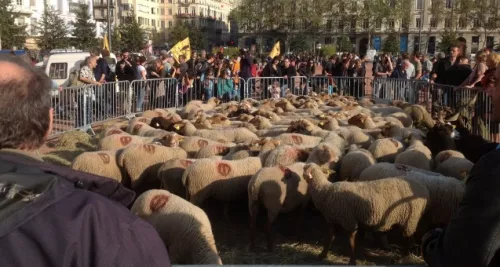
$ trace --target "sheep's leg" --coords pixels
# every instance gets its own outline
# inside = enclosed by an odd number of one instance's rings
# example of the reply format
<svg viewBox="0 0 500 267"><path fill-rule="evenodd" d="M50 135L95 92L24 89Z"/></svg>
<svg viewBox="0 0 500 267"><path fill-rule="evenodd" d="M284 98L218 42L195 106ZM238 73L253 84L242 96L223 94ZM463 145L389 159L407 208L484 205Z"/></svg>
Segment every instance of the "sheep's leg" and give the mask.
<svg viewBox="0 0 500 267"><path fill-rule="evenodd" d="M259 207L258 203L252 203L252 201L249 205L250 215L250 241L250 248L253 252L255 250L256 228L257 219L259 211Z"/></svg>
<svg viewBox="0 0 500 267"><path fill-rule="evenodd" d="M412 237L409 237L405 238L405 240L406 241L404 246L403 247L402 255L404 256L408 256L410 253L411 247L414 242L414 238Z"/></svg>
<svg viewBox="0 0 500 267"><path fill-rule="evenodd" d="M298 218L297 221L298 222L296 225L295 234L298 242L301 242L303 236L304 222L305 213L307 204L306 205L302 205L297 213Z"/></svg>
<svg viewBox="0 0 500 267"><path fill-rule="evenodd" d="M355 256L356 250L356 243L355 245L357 230L354 230L354 231L350 233L349 238L349 242L350 250L351 254L349 264L352 265L356 265L356 254Z"/></svg>
<svg viewBox="0 0 500 267"><path fill-rule="evenodd" d="M330 225L329 230L328 236L325 239L323 251L321 253L319 257L322 259L327 257L327 255L330 249L331 245L334 240L335 236L335 225Z"/></svg>
<svg viewBox="0 0 500 267"><path fill-rule="evenodd" d="M389 245L388 244L387 235L383 233L379 232L375 232L374 235L381 248L386 251L389 251L390 249Z"/></svg>
<svg viewBox="0 0 500 267"><path fill-rule="evenodd" d="M267 227L267 248L269 252L272 252L273 250L273 244L274 236L272 230L272 225L275 220L276 220L277 216L278 215L273 213L269 211L268 210Z"/></svg>

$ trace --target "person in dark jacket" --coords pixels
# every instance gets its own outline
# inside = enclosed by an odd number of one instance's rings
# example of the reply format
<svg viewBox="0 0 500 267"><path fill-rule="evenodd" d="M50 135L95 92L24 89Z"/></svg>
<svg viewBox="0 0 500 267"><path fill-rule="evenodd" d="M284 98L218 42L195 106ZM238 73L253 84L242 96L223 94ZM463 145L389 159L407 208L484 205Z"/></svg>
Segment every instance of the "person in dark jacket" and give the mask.
<svg viewBox="0 0 500 267"><path fill-rule="evenodd" d="M283 98L285 94L287 89L290 89L293 93L294 91L294 87L295 81L294 77L297 76L297 72L295 67L290 64L291 62L289 58L285 58L283 62L283 66L281 70L281 74L284 79L281 90L281 95Z"/></svg>
<svg viewBox="0 0 500 267"><path fill-rule="evenodd" d="M240 65L239 78L243 79L244 80L240 82L240 98L242 101L245 97L245 82L243 81L247 81L250 78L252 78L252 74L251 72L252 68L253 58L251 54L248 50L249 49L241 49L240 52Z"/></svg>
<svg viewBox="0 0 500 267"><path fill-rule="evenodd" d="M112 85L106 85L107 80L106 79L110 73L110 69L106 60L104 57L104 51L101 52L101 49L96 49L90 53L91 55L97 57L97 64L93 71L94 71L95 80L103 85L95 88L96 99L95 102L96 106L94 110L96 110L97 120L103 120L108 117L111 110L109 102L110 102L110 94ZM101 53L103 54L101 58ZM109 51L108 54L109 57Z"/></svg>
<svg viewBox="0 0 500 267"><path fill-rule="evenodd" d="M455 64L447 69L445 74L446 78L446 84L449 85L456 86L460 86L469 76L472 72L472 69L466 57L459 56L457 59L458 64Z"/></svg>
<svg viewBox="0 0 500 267"><path fill-rule="evenodd" d="M498 177L500 173L500 151L497 146L497 149L483 156L474 166L466 183L465 193L454 217L449 223L445 230L441 229L435 229L425 235L422 241L422 250L424 259L430 267L486 267L500 266L500 181Z"/></svg>
<svg viewBox="0 0 500 267"><path fill-rule="evenodd" d="M0 75L0 108L3 118L0 122L0 199L0 262L2 267L53 267L170 266L167 250L154 228L148 223L131 213L127 208L134 200L134 193L111 179L97 176L46 163L35 152L43 145L51 130L53 123L53 112L50 101L50 80L44 73L34 69L19 59L0 55L0 67L4 70ZM12 108L12 103L16 103L16 108Z"/></svg>
<svg viewBox="0 0 500 267"><path fill-rule="evenodd" d="M130 60L130 54L129 50L125 49L122 52L121 57L122 59L117 63L116 74L119 81L128 81L132 82L135 79L136 75L135 71L136 67L134 62Z"/></svg>

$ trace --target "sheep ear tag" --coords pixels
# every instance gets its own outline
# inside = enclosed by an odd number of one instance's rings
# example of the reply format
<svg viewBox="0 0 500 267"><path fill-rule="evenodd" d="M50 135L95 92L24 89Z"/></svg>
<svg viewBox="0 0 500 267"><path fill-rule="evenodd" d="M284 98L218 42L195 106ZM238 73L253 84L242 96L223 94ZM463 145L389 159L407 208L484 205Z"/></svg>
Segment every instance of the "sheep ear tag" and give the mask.
<svg viewBox="0 0 500 267"><path fill-rule="evenodd" d="M180 130L180 125L179 124L175 124L174 127L176 130Z"/></svg>

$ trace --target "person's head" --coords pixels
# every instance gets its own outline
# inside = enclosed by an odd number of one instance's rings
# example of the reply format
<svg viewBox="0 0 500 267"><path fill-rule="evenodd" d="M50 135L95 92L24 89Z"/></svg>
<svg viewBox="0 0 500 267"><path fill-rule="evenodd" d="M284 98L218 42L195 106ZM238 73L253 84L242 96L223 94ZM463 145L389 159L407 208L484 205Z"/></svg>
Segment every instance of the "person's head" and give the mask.
<svg viewBox="0 0 500 267"><path fill-rule="evenodd" d="M127 49L123 49L121 53L121 58L124 59L128 60L130 57L130 51Z"/></svg>
<svg viewBox="0 0 500 267"><path fill-rule="evenodd" d="M101 52L102 57L109 57L110 55L110 51L106 49L103 49Z"/></svg>
<svg viewBox="0 0 500 267"><path fill-rule="evenodd" d="M138 64L143 65L145 64L147 60L145 56L139 56L137 62Z"/></svg>
<svg viewBox="0 0 500 267"><path fill-rule="evenodd" d="M439 52L436 57L436 60L440 60L445 58L445 53L443 52Z"/></svg>
<svg viewBox="0 0 500 267"><path fill-rule="evenodd" d="M179 62L181 63L185 63L186 61L186 56L184 55L180 55L179 58Z"/></svg>
<svg viewBox="0 0 500 267"><path fill-rule="evenodd" d="M289 58L285 58L284 60L284 64L285 68L288 68L290 65L290 59Z"/></svg>
<svg viewBox="0 0 500 267"><path fill-rule="evenodd" d="M160 69L163 65L163 62L161 58L158 58L154 60L154 65L156 69Z"/></svg>
<svg viewBox="0 0 500 267"><path fill-rule="evenodd" d="M417 61L418 59L418 61L422 59L422 53L420 52L416 52L414 55L414 60Z"/></svg>
<svg viewBox="0 0 500 267"><path fill-rule="evenodd" d="M458 46L453 45L452 47L451 45L449 52L450 50L450 56L453 57L457 57L460 53L460 48L459 50Z"/></svg>
<svg viewBox="0 0 500 267"><path fill-rule="evenodd" d="M280 82L277 80L276 79L273 83L273 85L275 88L279 88L280 86Z"/></svg>
<svg viewBox="0 0 500 267"><path fill-rule="evenodd" d="M280 60L279 56L275 56L272 60L272 64L275 65L277 65L278 64Z"/></svg>
<svg viewBox="0 0 500 267"><path fill-rule="evenodd" d="M484 51L481 52L477 55L475 59L476 63L485 63L488 56L488 54Z"/></svg>
<svg viewBox="0 0 500 267"><path fill-rule="evenodd" d="M497 67L500 62L500 54L494 53L492 53L488 55L486 60L486 64L489 69L493 69Z"/></svg>
<svg viewBox="0 0 500 267"><path fill-rule="evenodd" d="M410 55L408 53L404 52L401 56L402 60L409 60L410 59Z"/></svg>
<svg viewBox="0 0 500 267"><path fill-rule="evenodd" d="M215 59L214 55L212 54L207 54L209 55L205 55L207 62L210 64L214 63Z"/></svg>
<svg viewBox="0 0 500 267"><path fill-rule="evenodd" d="M410 66L411 62L407 59L404 59L402 62L402 68L403 70L407 70Z"/></svg>
<svg viewBox="0 0 500 267"><path fill-rule="evenodd" d="M356 59L355 61L354 59L354 64L356 68L357 68L361 67L362 63L362 60L360 59Z"/></svg>
<svg viewBox="0 0 500 267"><path fill-rule="evenodd" d="M330 56L329 61L330 59L330 62L334 63L336 61L336 57L334 56Z"/></svg>
<svg viewBox="0 0 500 267"><path fill-rule="evenodd" d="M203 59L207 58L207 53L205 49L204 49L202 50L201 51L201 58Z"/></svg>
<svg viewBox="0 0 500 267"><path fill-rule="evenodd" d="M194 60L198 59L197 58L197 52L195 51L191 51L191 58Z"/></svg>
<svg viewBox="0 0 500 267"><path fill-rule="evenodd" d="M468 65L469 63L469 61L467 57L463 56L459 56L457 59L460 65Z"/></svg>
<svg viewBox="0 0 500 267"><path fill-rule="evenodd" d="M84 65L88 66L92 69L94 69L97 65L97 57L95 56L89 56L85 58Z"/></svg>
<svg viewBox="0 0 500 267"><path fill-rule="evenodd" d="M313 66L314 65L314 61L312 58L308 60L308 64L309 66Z"/></svg>
<svg viewBox="0 0 500 267"><path fill-rule="evenodd" d="M168 51L164 50L161 50L160 53L160 57L162 60L166 60L169 54Z"/></svg>
<svg viewBox="0 0 500 267"><path fill-rule="evenodd" d="M482 52L483 52L487 55L491 54L491 49L489 48L484 48Z"/></svg>
<svg viewBox="0 0 500 267"><path fill-rule="evenodd" d="M51 81L42 71L36 70L19 58L8 55L4 55L0 57L0 67L3 71L0 74L0 111L2 115L0 122L0 149L8 148L12 149L31 150L35 150L41 147L52 130L53 114L50 95Z"/></svg>
<svg viewBox="0 0 500 267"><path fill-rule="evenodd" d="M97 57L101 56L101 49L99 48L95 48L90 51L91 56L95 56Z"/></svg>

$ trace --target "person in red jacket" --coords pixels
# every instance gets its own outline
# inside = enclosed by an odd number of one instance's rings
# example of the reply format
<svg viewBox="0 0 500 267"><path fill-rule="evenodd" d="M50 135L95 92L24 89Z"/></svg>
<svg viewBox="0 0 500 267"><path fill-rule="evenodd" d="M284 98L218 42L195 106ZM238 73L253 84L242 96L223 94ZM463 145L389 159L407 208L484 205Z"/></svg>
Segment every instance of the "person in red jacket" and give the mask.
<svg viewBox="0 0 500 267"><path fill-rule="evenodd" d="M146 266L151 267L170 266L167 250L153 226L131 213L127 208L134 200L135 194L114 180L85 173L43 162L37 151L45 142L51 131L53 123L53 110L51 106L50 95L51 81L45 74L19 59L11 56L0 56L0 108L1 118L0 125L0 195L0 266L5 267L73 267ZM103 156L102 161L110 160Z"/></svg>

